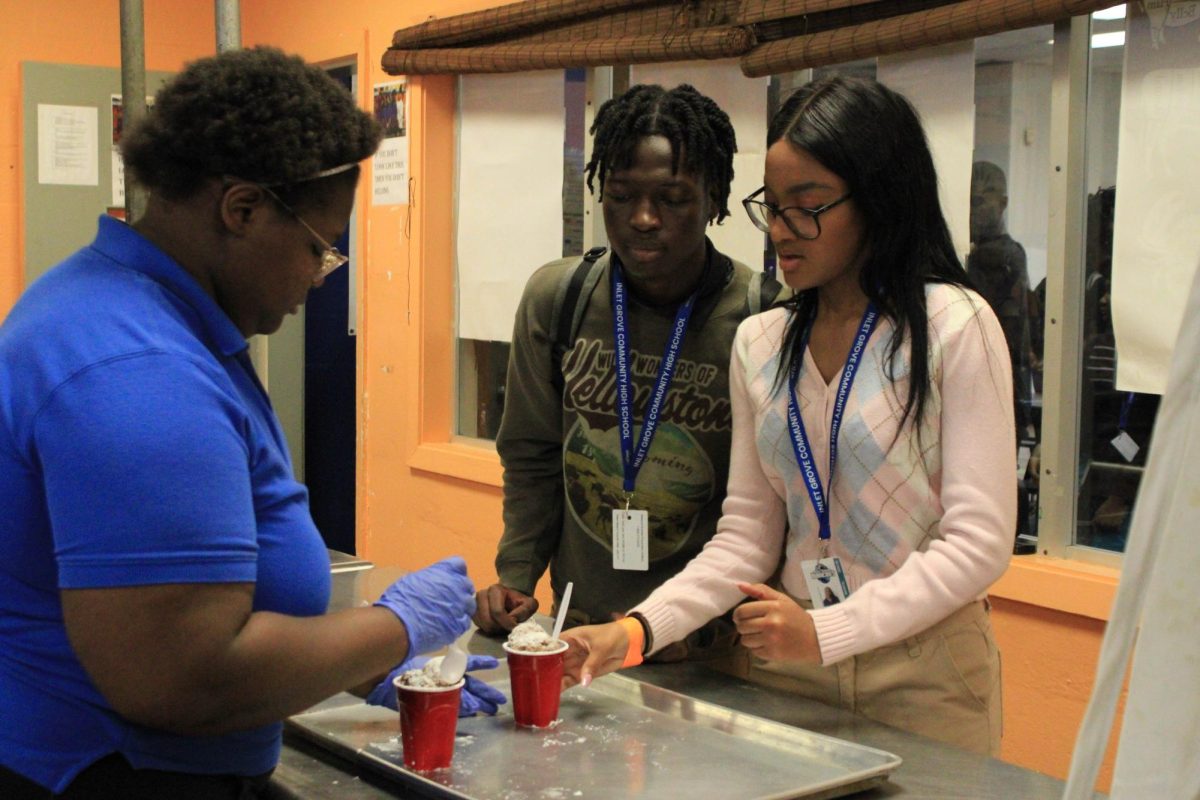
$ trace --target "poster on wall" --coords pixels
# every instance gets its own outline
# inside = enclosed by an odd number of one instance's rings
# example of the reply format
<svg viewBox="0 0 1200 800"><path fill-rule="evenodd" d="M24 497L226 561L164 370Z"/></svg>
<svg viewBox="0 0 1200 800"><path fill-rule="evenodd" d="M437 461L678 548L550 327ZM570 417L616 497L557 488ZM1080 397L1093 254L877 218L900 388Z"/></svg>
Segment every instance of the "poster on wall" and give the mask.
<svg viewBox="0 0 1200 800"><path fill-rule="evenodd" d="M93 106L75 106L38 104L38 183L46 185L65 185L98 186L98 109Z"/></svg>
<svg viewBox="0 0 1200 800"><path fill-rule="evenodd" d="M112 207L123 207L125 203L125 187L123 159L120 154L119 147L124 126L122 96L114 93L111 97L111 163ZM146 99L147 109L153 107L153 97L149 95Z"/></svg>
<svg viewBox="0 0 1200 800"><path fill-rule="evenodd" d="M1164 392L1169 359L1183 315L1186 291L1200 262L1200 227L1196 223L1196 210L1200 205L1200 160L1194 156L1200 132L1200 3L1153 0L1128 5L1116 183L1115 216L1112 245L1111 310L1118 357L1116 382L1118 390L1158 394Z"/></svg>
<svg viewBox="0 0 1200 800"><path fill-rule="evenodd" d="M374 84L373 93L374 116L383 129L383 140L373 159L372 205L408 204L408 148L406 103L407 97L406 79Z"/></svg>

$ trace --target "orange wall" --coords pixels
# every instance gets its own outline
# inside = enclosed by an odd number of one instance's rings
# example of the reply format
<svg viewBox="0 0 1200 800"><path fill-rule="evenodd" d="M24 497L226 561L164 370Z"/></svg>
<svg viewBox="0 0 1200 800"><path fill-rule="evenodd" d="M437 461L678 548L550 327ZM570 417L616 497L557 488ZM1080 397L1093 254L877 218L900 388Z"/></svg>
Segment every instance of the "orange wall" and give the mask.
<svg viewBox="0 0 1200 800"><path fill-rule="evenodd" d="M120 64L120 25L119 0L97 0L84 4L67 0L40 0L36 2L4 2L0 47L0 120L0 157L4 167L0 174L0 320L5 316L23 289L23 219L21 215L22 180L20 63L25 60L119 68ZM153 0L145 4L145 58L147 70L175 71L186 61L215 50L215 28L212 4L178 0Z"/></svg>
<svg viewBox="0 0 1200 800"><path fill-rule="evenodd" d="M453 315L451 185L454 156L453 81L447 77L413 78L409 85L410 173L417 202L411 206L368 206L365 180L359 203L361 262L359 267L360 329L358 553L380 564L416 568L451 554L463 554L478 585L494 582L493 556L500 529L499 465L493 452L467 454L466 459L481 460L491 486L414 467L422 441L450 442L450 387L453 374ZM381 70L381 59L394 31L433 16L447 16L501 4L467 0L410 0L401 4L379 0L347 0L334 4L297 0L242 0L243 42L275 44L315 62L355 58L362 102L367 106L371 84L394 79ZM420 390L426 384L442 388L438 397L425 397Z"/></svg>
<svg viewBox="0 0 1200 800"><path fill-rule="evenodd" d="M1060 778L1066 778L1078 729L1091 694L1104 628L1103 621L1020 602L993 597L992 620L1002 658L1004 725L1001 759ZM1111 740L1098 777L1098 789L1107 792L1111 782L1115 753L1115 737ZM1119 730L1126 694L1122 691L1114 729Z"/></svg>
<svg viewBox="0 0 1200 800"><path fill-rule="evenodd" d="M360 285L358 553L378 563L414 569L453 553L464 554L477 585L495 580L492 558L500 529L500 470L493 450L452 443L449 435L453 360L452 188L454 112L453 79L413 77L410 82L410 172L414 181L414 206L369 207L365 180L359 201ZM1064 778L1089 693L1115 577L1080 582L1065 573L1043 574L1023 561L998 585L993 618L1004 660L1005 720L1003 759ZM36 3L6 3L6 36L0 40L0 89L9 121L0 128L0 148L7 166L0 178L0 318L6 313L21 289L18 64L22 59L115 66L119 64L118 0L90 3L85 25L69 0L40 0ZM336 4L299 0L241 0L244 44L273 44L317 62L356 61L360 101L368 108L371 84L390 79L378 65L394 31L434 15L443 17L499 4L485 0L345 0ZM147 68L175 71L184 60L213 52L212 3L152 0L147 5ZM1109 786L1112 753L1108 754L1100 788Z"/></svg>

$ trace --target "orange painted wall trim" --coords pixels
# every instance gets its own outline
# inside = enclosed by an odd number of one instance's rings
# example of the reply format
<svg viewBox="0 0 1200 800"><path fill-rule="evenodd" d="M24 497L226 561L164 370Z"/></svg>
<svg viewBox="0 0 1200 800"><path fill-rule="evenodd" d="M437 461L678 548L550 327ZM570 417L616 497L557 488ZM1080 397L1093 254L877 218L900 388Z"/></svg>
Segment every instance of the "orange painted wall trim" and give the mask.
<svg viewBox="0 0 1200 800"><path fill-rule="evenodd" d="M1007 571L989 590L990 595L1048 609L1104 621L1109 618L1120 575L1119 570L1040 555L1015 556Z"/></svg>
<svg viewBox="0 0 1200 800"><path fill-rule="evenodd" d="M1062 779L1066 779L1077 734L1091 694L1105 625L1101 620L993 596L991 619L1002 661L1004 720L1000 759ZM1098 776L1097 790L1108 792L1115 760L1115 745L1124 709L1125 691L1121 694L1110 742Z"/></svg>
<svg viewBox="0 0 1200 800"><path fill-rule="evenodd" d="M453 389L455 373L455 294L453 237L454 225L453 195L455 156L455 80L448 76L423 76L410 81L419 88L418 98L421 124L413 126L413 205L418 214L420 237L413 242L413 264L418 265L420 306L417 339L409 346L419 366L418 411L411 452L424 443L449 443L453 424Z"/></svg>
<svg viewBox="0 0 1200 800"><path fill-rule="evenodd" d="M466 442L453 441L449 443L424 441L415 449L409 460L410 467L423 471L458 478L487 486L503 487L503 469L494 447L483 444L475 444L473 440Z"/></svg>

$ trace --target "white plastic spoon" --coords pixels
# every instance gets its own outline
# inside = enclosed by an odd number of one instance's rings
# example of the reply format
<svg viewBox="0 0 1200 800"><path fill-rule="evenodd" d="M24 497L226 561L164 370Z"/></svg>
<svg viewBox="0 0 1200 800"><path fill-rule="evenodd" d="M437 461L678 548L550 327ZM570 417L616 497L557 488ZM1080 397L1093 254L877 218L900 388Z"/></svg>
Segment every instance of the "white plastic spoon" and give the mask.
<svg viewBox="0 0 1200 800"><path fill-rule="evenodd" d="M468 630L450 645L447 652L443 658L439 668L439 675L442 681L449 684L457 683L465 673L469 654L466 647L466 643L475 631L476 627L473 622Z"/></svg>
<svg viewBox="0 0 1200 800"><path fill-rule="evenodd" d="M562 630L571 597L573 586L573 582L568 582L558 612L553 629L552 636L552 641L557 641Z"/></svg>

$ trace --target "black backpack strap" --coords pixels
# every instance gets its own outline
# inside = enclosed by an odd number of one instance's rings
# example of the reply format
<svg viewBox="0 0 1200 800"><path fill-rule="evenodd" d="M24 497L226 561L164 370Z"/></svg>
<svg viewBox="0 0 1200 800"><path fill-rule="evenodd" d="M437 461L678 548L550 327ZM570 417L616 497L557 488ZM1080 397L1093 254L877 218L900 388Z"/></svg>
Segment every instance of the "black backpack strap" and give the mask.
<svg viewBox="0 0 1200 800"><path fill-rule="evenodd" d="M551 322L553 337L551 344L551 380L557 392L561 394L564 388L564 380L562 372L562 363L565 353L571 346L578 314L577 307L583 287L593 266L608 250L604 247L593 247L583 257L579 264L563 275L564 286L560 286L560 296L557 300Z"/></svg>
<svg viewBox="0 0 1200 800"><path fill-rule="evenodd" d="M769 309L781 300L786 299L782 296L784 287L776 278L764 271L758 271L752 275L748 285L747 302L747 315L753 315Z"/></svg>

